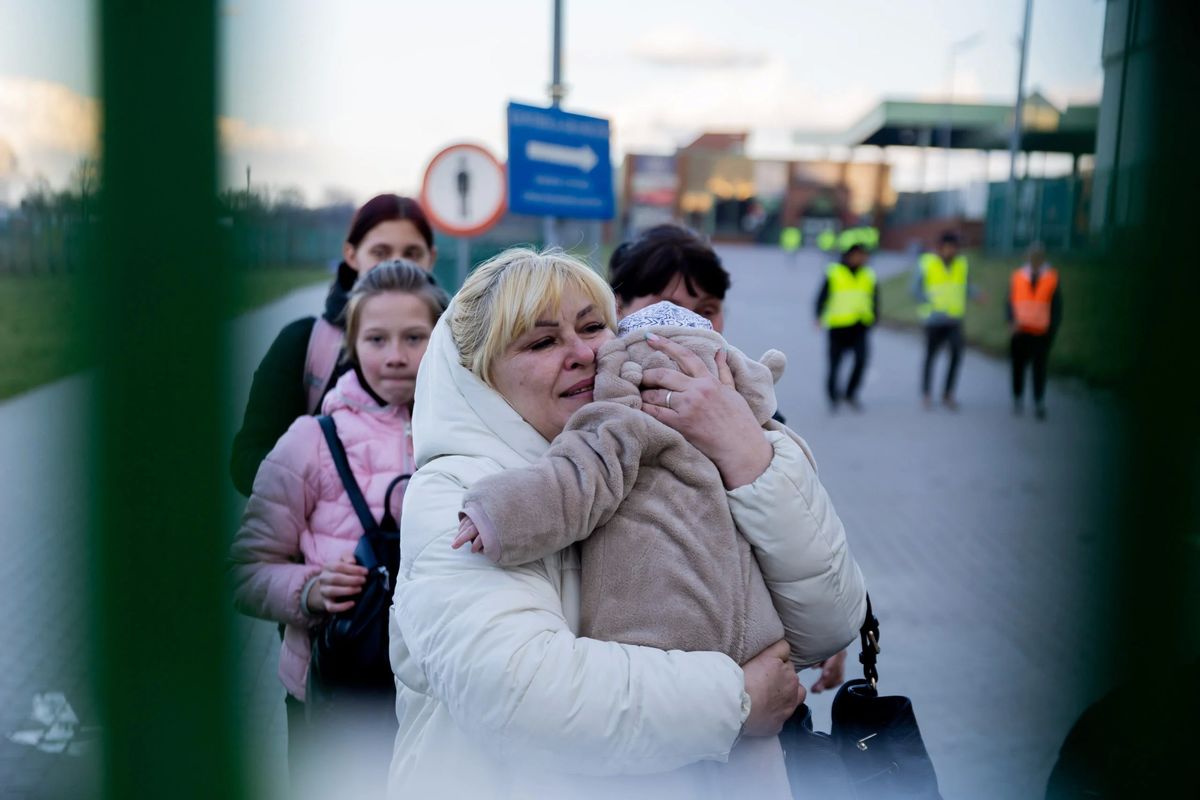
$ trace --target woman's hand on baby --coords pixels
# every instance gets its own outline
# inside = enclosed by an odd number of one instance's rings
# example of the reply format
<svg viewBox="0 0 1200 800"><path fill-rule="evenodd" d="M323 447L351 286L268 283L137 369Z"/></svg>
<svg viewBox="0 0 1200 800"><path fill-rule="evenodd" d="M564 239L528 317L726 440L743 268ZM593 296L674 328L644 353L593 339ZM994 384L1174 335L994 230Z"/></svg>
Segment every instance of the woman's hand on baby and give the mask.
<svg viewBox="0 0 1200 800"><path fill-rule="evenodd" d="M309 612L315 614L333 614L348 610L354 606L355 601L344 599L359 594L365 585L367 572L366 568L358 564L351 555L341 560L325 564L316 581L310 589L307 596L307 604Z"/></svg>
<svg viewBox="0 0 1200 800"><path fill-rule="evenodd" d="M471 543L471 552L482 552L484 549L483 541L477 528L470 518L464 514L460 517L458 533L452 543L452 548L457 549L469 542Z"/></svg>
<svg viewBox="0 0 1200 800"><path fill-rule="evenodd" d="M751 709L741 731L747 736L773 736L778 734L787 720L804 700L806 692L789 660L790 648L786 640L781 640L766 649L742 666L746 690L751 699Z"/></svg>
<svg viewBox="0 0 1200 800"><path fill-rule="evenodd" d="M642 379L643 410L680 433L716 465L728 490L751 483L765 471L773 456L773 451L748 403L738 392L724 351L715 356L719 376L713 376L698 355L678 344L651 334L646 338L649 345L673 359L680 369L654 368L644 371Z"/></svg>

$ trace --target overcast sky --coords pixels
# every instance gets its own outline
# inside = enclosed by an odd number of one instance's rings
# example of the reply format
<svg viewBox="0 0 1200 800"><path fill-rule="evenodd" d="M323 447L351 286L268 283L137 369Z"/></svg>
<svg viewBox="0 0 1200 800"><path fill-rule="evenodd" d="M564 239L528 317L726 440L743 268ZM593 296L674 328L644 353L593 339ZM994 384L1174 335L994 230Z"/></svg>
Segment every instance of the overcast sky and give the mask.
<svg viewBox="0 0 1200 800"><path fill-rule="evenodd" d="M941 99L947 92L950 44L980 32L976 44L958 56L954 76L955 97L1010 102L1015 88L1022 0L754 0L565 0L566 109L608 117L613 123L614 163L627 151L667 153L703 130L753 130L752 152L764 157L793 155L792 130L849 126L884 97ZM417 192L425 165L440 148L457 141L479 142L505 157L504 109L509 99L544 105L550 74L551 0L444 0L420 3L393 0L227 0L221 3L221 124L226 182L241 184L248 163L258 184L299 187L311 203L336 194L360 200L378 191ZM90 0L0 0L0 201L13 201L35 173L61 185L75 160L95 142L97 119L94 26ZM1097 101L1101 87L1100 45L1105 7L1103 0L1036 0L1027 85L1060 104Z"/></svg>

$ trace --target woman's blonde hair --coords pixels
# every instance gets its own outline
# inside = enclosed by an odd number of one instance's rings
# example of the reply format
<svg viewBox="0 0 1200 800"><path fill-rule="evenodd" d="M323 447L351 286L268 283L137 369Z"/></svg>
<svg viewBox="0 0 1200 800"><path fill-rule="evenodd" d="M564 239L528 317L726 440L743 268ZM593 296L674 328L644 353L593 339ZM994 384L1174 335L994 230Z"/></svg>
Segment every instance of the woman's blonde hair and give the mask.
<svg viewBox="0 0 1200 800"><path fill-rule="evenodd" d="M490 386L496 361L513 342L533 328L536 321L550 309L557 309L567 291L578 290L588 297L607 326L615 330L616 318L614 296L608 284L586 264L557 248L540 251L516 246L504 251L480 265L471 274L455 297L450 328L462 365Z"/></svg>
<svg viewBox="0 0 1200 800"><path fill-rule="evenodd" d="M433 275L410 261L403 259L395 259L380 263L361 275L354 284L344 311L345 329L345 358L352 363L357 363L356 341L361 324L362 309L367 299L387 292L396 292L413 294L425 302L431 312L431 324L435 325L448 305L449 299L445 291L438 286Z"/></svg>

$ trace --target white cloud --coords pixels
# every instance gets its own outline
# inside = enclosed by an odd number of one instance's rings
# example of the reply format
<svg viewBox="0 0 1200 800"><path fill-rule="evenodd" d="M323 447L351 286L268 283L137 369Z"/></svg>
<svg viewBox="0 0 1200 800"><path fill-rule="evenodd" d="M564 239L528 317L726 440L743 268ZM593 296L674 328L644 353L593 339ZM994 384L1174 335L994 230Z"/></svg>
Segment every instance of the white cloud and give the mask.
<svg viewBox="0 0 1200 800"><path fill-rule="evenodd" d="M772 58L751 69L712 74L708 73L677 77L669 82L649 82L627 93L613 113L614 126L621 150L668 152L703 131L741 131L792 130L817 127L846 128L878 101L878 93L863 87L842 87L835 91L793 73L782 59Z"/></svg>
<svg viewBox="0 0 1200 800"><path fill-rule="evenodd" d="M18 151L56 151L78 155L94 152L98 138L99 118L98 105L94 99L75 92L63 84L25 78L0 76L0 127Z"/></svg>
<svg viewBox="0 0 1200 800"><path fill-rule="evenodd" d="M99 108L95 100L79 93L60 83L13 76L0 76L0 174L0 202L16 202L36 175L44 176L54 186L65 186L74 167L82 157L95 154L98 146Z"/></svg>
<svg viewBox="0 0 1200 800"><path fill-rule="evenodd" d="M254 125L242 119L231 117L221 117L218 122L220 144L223 150L234 152L242 151L253 152L301 152L311 147L311 138L302 131L284 130L261 125Z"/></svg>
<svg viewBox="0 0 1200 800"><path fill-rule="evenodd" d="M18 199L36 176L43 176L55 187L65 186L73 169L81 158L98 154L101 114L99 102L60 83L9 76L0 76L0 176L5 184L0 194L0 201L12 202ZM295 164L305 165L316 148L306 132L253 124L237 117L221 117L218 121L219 143L231 182L239 182L247 162L262 166L261 178L280 185L297 183Z"/></svg>

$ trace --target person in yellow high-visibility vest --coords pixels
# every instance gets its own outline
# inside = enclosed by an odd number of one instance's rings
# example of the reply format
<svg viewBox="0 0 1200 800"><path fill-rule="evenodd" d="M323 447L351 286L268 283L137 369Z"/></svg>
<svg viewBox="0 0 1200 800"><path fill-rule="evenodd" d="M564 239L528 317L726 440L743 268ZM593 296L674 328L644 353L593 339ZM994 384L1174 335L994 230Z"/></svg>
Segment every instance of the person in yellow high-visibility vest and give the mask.
<svg viewBox="0 0 1200 800"><path fill-rule="evenodd" d="M824 251L829 251L833 250L837 243L838 235L832 228L826 228L820 232L817 237L817 244L819 248Z"/></svg>
<svg viewBox="0 0 1200 800"><path fill-rule="evenodd" d="M1035 413L1039 420L1046 417L1044 400L1049 349L1061 319L1062 304L1058 273L1053 267L1045 262L1045 252L1041 243L1034 243L1028 250L1027 263L1012 273L1006 313L1012 332L1011 347L1013 407L1015 414L1022 414L1026 368L1032 366Z"/></svg>
<svg viewBox="0 0 1200 800"><path fill-rule="evenodd" d="M863 240L863 244L871 251L875 250L879 247L880 234L878 229L873 226L869 226L864 229Z"/></svg>
<svg viewBox="0 0 1200 800"><path fill-rule="evenodd" d="M968 283L968 265L966 257L960 253L959 238L954 232L946 232L940 238L936 252L927 252L920 257L911 287L920 304L919 312L924 322L926 348L922 376L922 394L925 407L932 408L932 383L934 362L938 353L944 345L949 345L950 361L942 393L942 404L953 411L958 409L955 390L963 347L963 323L968 297L975 297L977 293Z"/></svg>
<svg viewBox="0 0 1200 800"><path fill-rule="evenodd" d="M879 306L877 278L873 270L867 266L868 252L862 244L853 244L843 254L840 261L827 267L825 280L816 298L815 311L818 325L828 330L828 368L826 385L831 411L835 413L842 401L858 412L862 409L857 396L868 360L868 332L878 318ZM853 367L844 389L839 386L838 374L842 359L848 352L853 354Z"/></svg>
<svg viewBox="0 0 1200 800"><path fill-rule="evenodd" d="M781 229L780 240L780 247L788 257L790 262L794 264L798 251L802 244L802 233L799 227L793 226L788 226Z"/></svg>
<svg viewBox="0 0 1200 800"><path fill-rule="evenodd" d="M853 227L842 230L838 236L836 241L838 250L844 253L852 246L864 244L863 233L863 229L858 227Z"/></svg>

